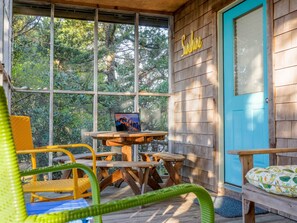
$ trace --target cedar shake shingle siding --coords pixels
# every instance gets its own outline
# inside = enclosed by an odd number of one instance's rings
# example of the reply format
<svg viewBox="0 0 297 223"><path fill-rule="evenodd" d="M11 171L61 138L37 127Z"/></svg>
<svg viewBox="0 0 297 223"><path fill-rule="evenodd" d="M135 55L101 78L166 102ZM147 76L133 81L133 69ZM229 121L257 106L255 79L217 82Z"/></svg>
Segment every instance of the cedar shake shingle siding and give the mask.
<svg viewBox="0 0 297 223"><path fill-rule="evenodd" d="M175 30L174 29L173 83L174 101L173 152L182 154L187 157L182 170L183 179L202 185L211 190L217 191L218 170L217 161L218 147L217 143L218 137L218 93L219 75L217 71L217 42L218 38L217 27L217 11L234 1L228 0L217 1L205 0L192 0L185 5L174 14ZM269 63L268 73L270 81L269 94L274 96L270 103L275 103L270 108L269 116L270 124L270 144L279 147L297 147L297 0L272 0L267 2L268 8L272 8L272 13L268 17L268 23L267 27L271 27L272 37L267 41L273 52L268 54L268 59L273 62ZM181 57L183 52L181 42L182 35L186 35L186 43L192 31L194 32L194 38L201 36L203 43L203 48ZM296 163L297 159L290 154L279 158L282 163Z"/></svg>
<svg viewBox="0 0 297 223"><path fill-rule="evenodd" d="M174 94L174 122L173 151L185 155L186 159L183 166L182 173L184 180L200 184L211 190L216 190L216 169L214 157L214 153L216 149L215 143L216 139L215 127L217 111L216 105L218 77L217 75L216 48L216 13L212 9L214 1L191 1L175 14L174 63L174 84L173 88ZM189 40L192 31L194 34L194 38L201 37L203 42L202 48L185 56L181 57L183 52L181 42L182 35L186 34L186 44Z"/></svg>
<svg viewBox="0 0 297 223"><path fill-rule="evenodd" d="M275 91L275 106L276 140L276 147L297 147L297 0L280 0L278 1L274 1L274 16L273 14L274 24L273 34L274 44L273 52L274 60L274 67L273 67ZM297 158L293 157L291 153L284 156L280 157L280 162L284 164L296 164Z"/></svg>

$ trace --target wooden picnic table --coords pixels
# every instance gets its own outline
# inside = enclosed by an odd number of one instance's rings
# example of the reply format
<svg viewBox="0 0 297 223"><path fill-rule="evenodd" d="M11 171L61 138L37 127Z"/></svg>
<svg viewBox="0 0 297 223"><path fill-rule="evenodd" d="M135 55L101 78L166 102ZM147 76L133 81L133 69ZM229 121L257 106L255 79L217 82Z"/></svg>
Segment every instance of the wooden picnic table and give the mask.
<svg viewBox="0 0 297 223"><path fill-rule="evenodd" d="M119 146L121 147L122 155L122 160L125 161L132 161L132 145L141 144L146 144L151 142L154 140L164 140L166 135L168 134L168 133L164 131L132 132L123 132L105 131L101 131L99 132L86 132L85 134L86 136L90 136L94 139L96 139L101 140L103 145L110 146Z"/></svg>
<svg viewBox="0 0 297 223"><path fill-rule="evenodd" d="M102 141L102 144L108 146L120 146L122 153L122 161L105 161L105 164L103 161L97 162L97 167L103 168L118 167L119 169L115 171L109 176L100 182L100 187L102 191L107 186L120 180L123 180L128 183L135 194L143 193L145 189L138 190L135 186L133 181L139 182L145 188L146 183L153 189L161 189L160 185L149 176L147 176L151 168L155 167L160 163L156 162L152 162L152 163L140 161L133 161L132 154L133 150L132 147L133 145L146 144L151 142L154 140L164 140L168 132L161 131L139 132L123 132L102 131L98 132L86 132L85 135ZM144 172L139 171L135 174L132 168L138 168L139 170L143 169ZM144 181L138 179L142 178L141 175L143 175Z"/></svg>

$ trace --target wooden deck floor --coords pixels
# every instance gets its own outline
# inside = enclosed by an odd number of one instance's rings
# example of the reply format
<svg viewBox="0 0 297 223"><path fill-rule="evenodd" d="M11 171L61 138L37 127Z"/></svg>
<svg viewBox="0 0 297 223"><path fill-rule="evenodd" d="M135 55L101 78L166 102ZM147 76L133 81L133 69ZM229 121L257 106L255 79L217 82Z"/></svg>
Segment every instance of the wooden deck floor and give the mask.
<svg viewBox="0 0 297 223"><path fill-rule="evenodd" d="M110 214L103 216L103 222L108 223L144 223L148 222L153 223L187 223L200 222L199 206L193 202L195 197L193 194L189 194L169 200L142 208L137 208L129 209L122 211ZM107 201L112 200L118 199L129 196L133 196L133 194L128 186L124 185L120 188L116 188L111 186L102 191L101 196L101 202L103 203ZM263 223L290 223L295 221L290 220L281 216L270 213L262 215L256 215L256 222ZM215 222L220 223L242 223L242 217L234 218L225 218L220 216L216 214L215 218Z"/></svg>
<svg viewBox="0 0 297 223"><path fill-rule="evenodd" d="M106 223L176 223L189 223L200 222L200 213L199 206L194 203L195 195L193 194L189 194L174 198L163 202L150 205L143 208L133 208L122 211L109 214L103 216L103 222ZM120 189L113 186L110 186L101 192L101 203L126 197L132 196L134 195L130 187L123 183ZM261 215L256 215L256 223L290 223L297 222L272 213ZM225 218L221 216L216 214L215 217L215 223L242 223L242 217L232 218ZM61 194L45 193L48 196L61 196ZM29 194L26 194L25 197L26 202L29 202ZM91 199L88 199L88 202L91 203Z"/></svg>

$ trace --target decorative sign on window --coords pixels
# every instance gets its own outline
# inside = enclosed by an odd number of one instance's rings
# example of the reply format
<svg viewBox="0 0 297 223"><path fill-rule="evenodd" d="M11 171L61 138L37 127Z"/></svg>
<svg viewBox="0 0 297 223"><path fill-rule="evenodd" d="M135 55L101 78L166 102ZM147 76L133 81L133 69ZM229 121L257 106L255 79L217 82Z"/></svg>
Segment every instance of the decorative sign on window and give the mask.
<svg viewBox="0 0 297 223"><path fill-rule="evenodd" d="M201 48L202 48L203 44L202 39L203 38L199 37L194 38L194 34L192 30L191 32L190 39L188 43L185 44L186 37L185 33L182 37L181 42L183 50L183 54L181 55L182 57L187 55Z"/></svg>

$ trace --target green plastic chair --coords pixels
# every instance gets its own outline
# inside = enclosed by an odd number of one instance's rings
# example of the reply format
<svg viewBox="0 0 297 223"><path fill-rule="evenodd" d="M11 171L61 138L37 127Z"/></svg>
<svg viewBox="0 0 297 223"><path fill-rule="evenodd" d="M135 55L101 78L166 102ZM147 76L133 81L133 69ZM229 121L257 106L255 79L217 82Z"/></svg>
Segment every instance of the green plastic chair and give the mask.
<svg viewBox="0 0 297 223"><path fill-rule="evenodd" d="M77 219L82 219L90 216L94 216L94 223L102 222L101 216L104 214L157 202L191 192L195 193L199 201L201 210L201 222L206 223L210 223L214 222L214 211L212 199L207 191L203 188L199 186L190 184L182 184L135 196L100 204L100 195L98 183L96 177L90 168L81 164L73 163L54 166L35 169L22 172L19 171L18 162L13 139L7 105L3 87L0 86L0 167L1 171L0 184L0 212L1 222L7 223L8 222L20 223L25 222L41 222L62 223ZM33 215L28 216L26 209L21 180L21 176L25 176L69 169L78 168L86 172L90 179L92 191L92 200L93 204L88 207L45 214Z"/></svg>

